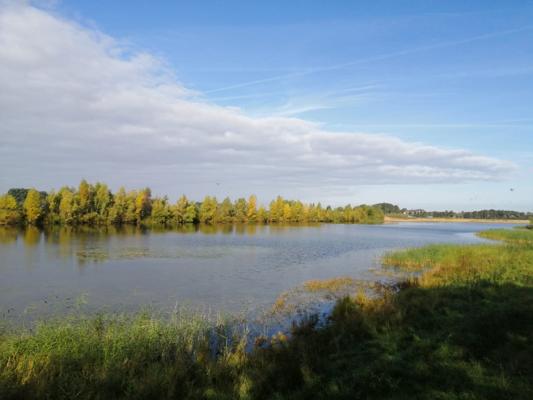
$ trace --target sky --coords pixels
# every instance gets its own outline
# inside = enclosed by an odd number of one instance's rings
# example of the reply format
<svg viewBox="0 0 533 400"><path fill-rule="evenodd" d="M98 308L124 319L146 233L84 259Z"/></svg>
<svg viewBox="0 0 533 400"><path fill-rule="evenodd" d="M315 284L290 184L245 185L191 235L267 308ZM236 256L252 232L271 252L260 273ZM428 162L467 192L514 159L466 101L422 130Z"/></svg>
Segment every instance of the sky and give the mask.
<svg viewBox="0 0 533 400"><path fill-rule="evenodd" d="M77 184L82 179L107 182L113 189L151 187L154 194L176 199L181 193L200 201L206 194L235 198L255 193L264 204L279 194L287 198L335 205L390 202L409 208L469 210L492 208L533 211L533 1L276 1L262 2L238 1L26 1L0 0L0 192L16 187L34 187L44 190Z"/></svg>

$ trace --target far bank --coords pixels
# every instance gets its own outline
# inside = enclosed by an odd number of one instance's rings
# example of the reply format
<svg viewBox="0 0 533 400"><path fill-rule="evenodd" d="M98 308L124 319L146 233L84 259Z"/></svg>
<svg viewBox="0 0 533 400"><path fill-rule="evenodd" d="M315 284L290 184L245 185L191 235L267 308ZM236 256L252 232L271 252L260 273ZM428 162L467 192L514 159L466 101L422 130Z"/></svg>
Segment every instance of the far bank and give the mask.
<svg viewBox="0 0 533 400"><path fill-rule="evenodd" d="M411 217L402 218L398 217L386 216L384 218L384 223L411 222L416 222L453 223L476 223L493 224L497 223L508 224L527 224L530 222L527 220L521 220L499 219L478 219L456 218L435 218L419 217L421 218Z"/></svg>

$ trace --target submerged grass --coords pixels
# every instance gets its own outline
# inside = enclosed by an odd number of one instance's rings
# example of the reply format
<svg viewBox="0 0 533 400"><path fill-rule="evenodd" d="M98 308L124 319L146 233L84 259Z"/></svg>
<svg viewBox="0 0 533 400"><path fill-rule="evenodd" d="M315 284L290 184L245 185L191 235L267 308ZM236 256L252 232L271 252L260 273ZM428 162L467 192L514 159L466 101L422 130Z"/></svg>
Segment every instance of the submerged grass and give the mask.
<svg viewBox="0 0 533 400"><path fill-rule="evenodd" d="M226 323L214 324L204 319L190 316L163 320L145 314L132 318L118 316L48 322L40 325L33 331L4 331L0 337L0 399L51 398L112 399L116 398L211 399L532 399L533 395L533 251L528 237L516 236L515 230L500 230L496 235L505 243L464 246L432 246L386 254L384 264L406 273L407 278L393 285L376 285L373 297L361 293L338 300L326 324L320 324L315 316L294 325L289 335L280 333L270 338L260 337L252 351L246 351L246 334ZM309 290L326 291L346 283L342 279L325 282L312 281L307 284Z"/></svg>
<svg viewBox="0 0 533 400"><path fill-rule="evenodd" d="M334 278L322 280L309 280L304 282L303 286L306 291L311 292L323 292L325 291L334 293L348 288L353 288L357 286L361 281L350 277L338 277Z"/></svg>
<svg viewBox="0 0 533 400"><path fill-rule="evenodd" d="M296 315L307 315L314 310L324 309L324 307L339 299L358 292L367 293L374 289L375 283L361 280L346 276L339 277L319 280L320 279L309 280L298 286L282 293L277 297L269 311L266 315L280 321L287 317L294 317Z"/></svg>

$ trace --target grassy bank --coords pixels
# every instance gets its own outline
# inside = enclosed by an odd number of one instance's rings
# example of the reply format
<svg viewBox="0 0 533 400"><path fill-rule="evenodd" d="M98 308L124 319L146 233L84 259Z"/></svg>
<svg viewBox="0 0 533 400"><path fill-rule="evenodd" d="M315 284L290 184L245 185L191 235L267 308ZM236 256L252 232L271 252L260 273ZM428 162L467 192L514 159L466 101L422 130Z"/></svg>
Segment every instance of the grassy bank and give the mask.
<svg viewBox="0 0 533 400"><path fill-rule="evenodd" d="M512 230L502 229L494 229L480 232L478 235L481 237L488 239L502 241L509 243L515 243L526 245L533 246L532 239L533 232L528 225L527 229L523 228L516 229Z"/></svg>
<svg viewBox="0 0 533 400"><path fill-rule="evenodd" d="M386 254L383 262L390 268L405 272L407 278L396 285L376 287L376 295L371 297L359 294L338 301L326 326L318 327L318 319L311 318L293 328L289 338L281 333L270 338L256 337L253 351L246 352L246 338L226 324L214 325L194 318L160 320L145 316L130 318L111 317L47 323L32 331L3 332L0 347L0 398L83 398L117 398L322 399L533 399L533 231L499 230L481 234L504 241L493 244L466 246L439 245ZM311 287L323 290L323 285L314 281Z"/></svg>

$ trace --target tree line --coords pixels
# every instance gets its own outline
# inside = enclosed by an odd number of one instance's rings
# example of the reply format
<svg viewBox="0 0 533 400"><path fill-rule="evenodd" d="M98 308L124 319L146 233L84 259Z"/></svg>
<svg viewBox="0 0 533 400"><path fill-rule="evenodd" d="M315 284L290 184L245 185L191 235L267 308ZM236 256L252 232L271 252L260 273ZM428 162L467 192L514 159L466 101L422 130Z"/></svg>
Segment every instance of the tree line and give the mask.
<svg viewBox="0 0 533 400"><path fill-rule="evenodd" d="M489 210L465 211L456 212L451 210L439 211L434 211L416 210L412 214L409 209L406 214L418 217L448 218L480 219L494 219L517 220L526 220L533 217L531 213L508 210L487 209Z"/></svg>
<svg viewBox="0 0 533 400"><path fill-rule="evenodd" d="M385 215L403 215L415 217L452 218L477 219L498 219L521 220L525 220L533 218L533 213L508 210L499 210L493 209L473 211L462 211L458 212L450 210L442 211L428 211L421 209L409 210L390 203L379 203L374 205L382 210Z"/></svg>
<svg viewBox="0 0 533 400"><path fill-rule="evenodd" d="M269 223L292 223L315 222L338 223L362 223L371 224L384 222L384 215L380 208L364 205L333 208L329 206L324 207L320 204L306 204L298 200L287 200L279 196L266 207L259 205L255 195L233 201L227 197L219 202L215 196L207 196L200 202L191 201L184 194L174 204L166 197L153 197L150 188L127 191L122 187L114 194L105 183L90 184L83 179L77 188L64 187L57 191L44 192L33 189L11 189L0 197L0 225L16 225L20 224L37 225L149 225L172 226L184 224Z"/></svg>

